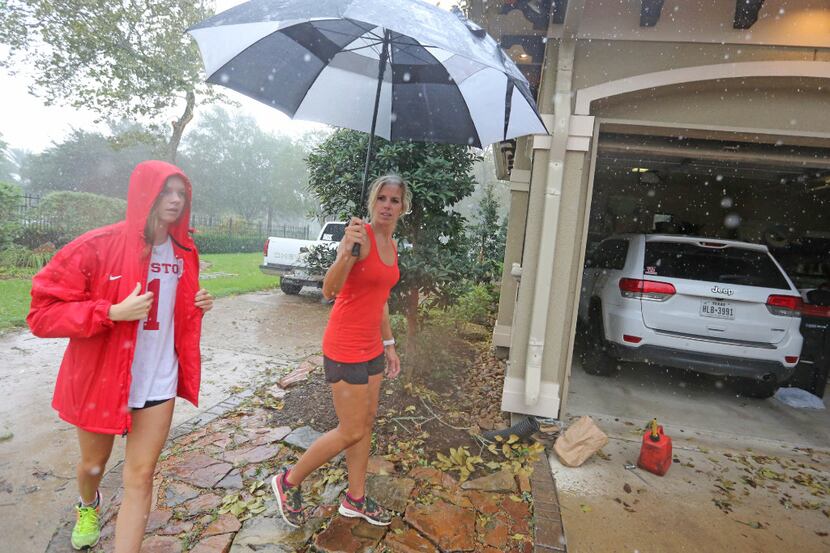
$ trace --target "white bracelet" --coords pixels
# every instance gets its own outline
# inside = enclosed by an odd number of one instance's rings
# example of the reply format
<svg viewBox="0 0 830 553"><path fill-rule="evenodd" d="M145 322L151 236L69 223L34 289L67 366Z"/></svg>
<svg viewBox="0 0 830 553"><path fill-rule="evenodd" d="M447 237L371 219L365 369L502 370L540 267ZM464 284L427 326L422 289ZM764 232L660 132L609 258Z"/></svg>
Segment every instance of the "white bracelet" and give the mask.
<svg viewBox="0 0 830 553"><path fill-rule="evenodd" d="M396 342L394 338L390 338L392 339L382 341L384 347L391 346L396 344Z"/></svg>

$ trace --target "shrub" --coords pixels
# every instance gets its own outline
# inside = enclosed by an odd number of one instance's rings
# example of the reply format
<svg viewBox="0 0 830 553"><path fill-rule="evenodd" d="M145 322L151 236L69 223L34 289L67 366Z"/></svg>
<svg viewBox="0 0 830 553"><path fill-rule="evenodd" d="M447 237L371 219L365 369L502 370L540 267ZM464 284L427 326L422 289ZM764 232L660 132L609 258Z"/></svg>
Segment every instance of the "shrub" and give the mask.
<svg viewBox="0 0 830 553"><path fill-rule="evenodd" d="M70 236L59 226L32 224L27 225L23 225L15 242L19 245L25 246L29 248L36 248L42 245L50 243L61 247L70 241L74 237Z"/></svg>
<svg viewBox="0 0 830 553"><path fill-rule="evenodd" d="M491 326L494 324L498 308L498 291L494 285L490 284L479 284L472 287L460 297L456 305L451 308L454 313L456 319L462 322L468 322L485 326Z"/></svg>
<svg viewBox="0 0 830 553"><path fill-rule="evenodd" d="M41 201L36 210L37 215L44 221L48 221L51 227L58 231L56 238L58 243L62 245L89 230L117 222L125 217L126 209L126 201L121 199L83 192L58 191L47 194Z"/></svg>
<svg viewBox="0 0 830 553"><path fill-rule="evenodd" d="M326 273L336 259L337 255L337 247L333 247L325 244L318 244L309 247L307 253L303 254L302 264L308 268L309 273L321 275Z"/></svg>
<svg viewBox="0 0 830 553"><path fill-rule="evenodd" d="M20 227L18 219L18 211L22 197L22 193L20 189L17 185L0 182L0 248L12 243L18 236L20 232Z"/></svg>
<svg viewBox="0 0 830 553"><path fill-rule="evenodd" d="M264 237L246 236L236 236L230 235L226 232L198 232L194 234L194 240L200 253L205 254L254 252L262 250L265 239Z"/></svg>
<svg viewBox="0 0 830 553"><path fill-rule="evenodd" d="M0 267L11 269L15 268L22 269L38 270L46 264L54 254L55 248L44 247L33 250L19 245L12 245L8 247L0 250Z"/></svg>

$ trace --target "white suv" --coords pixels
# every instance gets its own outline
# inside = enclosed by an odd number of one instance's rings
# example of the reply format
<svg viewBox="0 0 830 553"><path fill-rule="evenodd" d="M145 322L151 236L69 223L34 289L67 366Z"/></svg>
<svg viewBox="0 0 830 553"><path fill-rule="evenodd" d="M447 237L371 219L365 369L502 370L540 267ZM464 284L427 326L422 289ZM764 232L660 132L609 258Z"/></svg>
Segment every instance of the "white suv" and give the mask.
<svg viewBox="0 0 830 553"><path fill-rule="evenodd" d="M586 261L578 316L588 338L582 367L590 374L609 375L617 368L613 360L637 361L722 376L739 377L743 395L768 398L793 372L801 354L802 337L799 331L801 298L790 279L765 246L741 242L684 236L635 234L615 236L602 241Z"/></svg>

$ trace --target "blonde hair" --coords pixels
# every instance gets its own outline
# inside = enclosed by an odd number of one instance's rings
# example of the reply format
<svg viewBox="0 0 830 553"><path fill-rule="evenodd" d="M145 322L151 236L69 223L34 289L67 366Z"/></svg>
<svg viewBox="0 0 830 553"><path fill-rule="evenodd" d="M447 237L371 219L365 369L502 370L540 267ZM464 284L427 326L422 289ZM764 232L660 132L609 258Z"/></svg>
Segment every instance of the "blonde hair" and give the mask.
<svg viewBox="0 0 830 553"><path fill-rule="evenodd" d="M377 178L372 182L369 193L367 206L369 215L371 215L379 193L383 186L390 185L399 187L402 191L402 216L410 212L412 200L412 193L406 182L399 176L395 174L388 174Z"/></svg>

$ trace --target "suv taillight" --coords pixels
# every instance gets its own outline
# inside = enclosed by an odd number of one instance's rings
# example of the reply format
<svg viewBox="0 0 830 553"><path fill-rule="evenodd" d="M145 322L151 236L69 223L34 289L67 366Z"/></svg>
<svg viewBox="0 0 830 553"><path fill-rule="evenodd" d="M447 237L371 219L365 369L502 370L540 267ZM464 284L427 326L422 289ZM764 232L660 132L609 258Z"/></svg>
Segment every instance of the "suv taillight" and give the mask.
<svg viewBox="0 0 830 553"><path fill-rule="evenodd" d="M638 279L622 278L619 282L619 288L623 297L633 299L638 299L654 301L665 301L671 297L676 293L675 287L670 283Z"/></svg>
<svg viewBox="0 0 830 553"><path fill-rule="evenodd" d="M263 255L266 256L268 255L268 250L269 246L270 238L265 240L263 251Z"/></svg>
<svg viewBox="0 0 830 553"><path fill-rule="evenodd" d="M766 305L767 308L771 314L781 316L796 317L800 317L802 304L801 298L797 296L779 295L770 295L767 300Z"/></svg>

